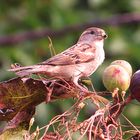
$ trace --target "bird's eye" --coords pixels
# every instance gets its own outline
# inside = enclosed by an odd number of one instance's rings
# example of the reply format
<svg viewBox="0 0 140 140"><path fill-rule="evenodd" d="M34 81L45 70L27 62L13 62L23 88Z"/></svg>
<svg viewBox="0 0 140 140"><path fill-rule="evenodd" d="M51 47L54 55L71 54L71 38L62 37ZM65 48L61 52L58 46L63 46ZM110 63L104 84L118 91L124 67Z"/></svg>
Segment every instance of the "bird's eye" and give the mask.
<svg viewBox="0 0 140 140"><path fill-rule="evenodd" d="M90 31L90 34L95 34L95 32L94 31Z"/></svg>

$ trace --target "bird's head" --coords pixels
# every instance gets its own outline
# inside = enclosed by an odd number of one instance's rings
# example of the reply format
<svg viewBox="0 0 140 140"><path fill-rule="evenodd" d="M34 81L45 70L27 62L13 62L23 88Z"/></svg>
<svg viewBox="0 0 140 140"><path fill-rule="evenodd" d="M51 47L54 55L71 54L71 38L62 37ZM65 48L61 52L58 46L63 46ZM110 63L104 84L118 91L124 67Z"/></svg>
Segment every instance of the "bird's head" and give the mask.
<svg viewBox="0 0 140 140"><path fill-rule="evenodd" d="M103 29L95 27L91 27L91 28L86 29L81 35L78 41L91 41L89 42L98 41L102 41L107 38L107 35Z"/></svg>

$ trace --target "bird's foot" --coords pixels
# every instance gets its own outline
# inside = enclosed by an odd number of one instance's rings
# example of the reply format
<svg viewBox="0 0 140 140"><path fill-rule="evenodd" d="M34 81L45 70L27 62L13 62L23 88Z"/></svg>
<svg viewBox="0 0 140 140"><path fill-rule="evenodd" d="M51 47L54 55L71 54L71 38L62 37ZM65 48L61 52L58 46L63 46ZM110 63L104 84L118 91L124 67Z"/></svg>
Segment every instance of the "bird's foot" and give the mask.
<svg viewBox="0 0 140 140"><path fill-rule="evenodd" d="M84 96L87 95L87 93L89 93L90 91L88 90L88 88L85 86L84 85L82 86L82 85L79 85L80 84L76 85L79 91L80 94L80 96ZM83 87L84 86L84 87Z"/></svg>

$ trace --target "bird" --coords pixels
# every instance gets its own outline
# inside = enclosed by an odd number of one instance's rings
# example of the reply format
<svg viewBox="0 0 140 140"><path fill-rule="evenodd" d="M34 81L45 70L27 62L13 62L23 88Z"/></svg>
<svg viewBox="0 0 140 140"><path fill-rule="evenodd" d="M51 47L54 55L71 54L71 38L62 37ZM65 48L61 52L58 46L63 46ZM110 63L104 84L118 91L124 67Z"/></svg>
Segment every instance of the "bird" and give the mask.
<svg viewBox="0 0 140 140"><path fill-rule="evenodd" d="M88 77L93 74L96 70L103 62L105 58L105 54L103 46L104 46L104 41L107 37L107 36L106 32L102 29L97 27L90 27L85 30L80 36L77 42L72 46L60 53L40 63L30 66L19 66L8 70L15 72L17 76L24 77L33 74L42 74L46 75L50 77L58 77L68 81L72 81L77 87L79 87L81 90L86 89L78 83L78 80L83 77Z"/></svg>

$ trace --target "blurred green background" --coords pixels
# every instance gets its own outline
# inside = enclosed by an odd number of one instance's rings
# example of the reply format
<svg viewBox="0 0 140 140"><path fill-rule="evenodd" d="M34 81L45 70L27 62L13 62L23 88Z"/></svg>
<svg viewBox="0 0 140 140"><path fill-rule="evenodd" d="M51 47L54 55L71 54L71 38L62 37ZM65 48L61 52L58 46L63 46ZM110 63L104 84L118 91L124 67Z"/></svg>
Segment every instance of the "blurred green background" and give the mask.
<svg viewBox="0 0 140 140"><path fill-rule="evenodd" d="M79 36L84 29L89 26L87 23L90 23L90 26L96 26L92 23L94 23L98 20L103 20L108 19L117 15L121 16L122 15L127 13L129 18L129 14L136 13L140 16L140 1L138 0L73 0L7 0L0 0L0 81L7 80L16 76L12 73L7 71L11 64L16 62L25 65L31 65L45 60L51 56L48 46L49 42L46 34L43 38L37 38L33 40L29 39L16 43L2 43L3 37L23 34L34 30L38 32L46 30L47 28L53 31L52 35L47 34L51 37L55 49L57 53L58 53L72 45L76 42ZM129 62L132 66L134 72L140 68L140 18L139 23L133 22L128 23L124 24L111 24L116 22L115 18L107 23L96 25L97 26L103 28L107 33L109 37L105 42L105 46L106 58L104 63L96 72L92 77L94 86L97 91L105 90L103 86L101 78L103 70L108 64L114 60L119 59L123 59ZM37 111L35 115L36 121L36 125L43 126L49 121L52 116L62 113L72 105L74 101L70 100L60 101L60 100L53 103L49 103L48 105L42 104L38 106ZM139 102L135 102L126 107L125 112L128 118L136 125L140 124L140 119L139 121L140 113ZM70 30L64 30L62 34L53 35L58 31L70 26L76 26L76 29ZM81 118L91 113L87 109L85 112L81 113ZM124 19L118 19L122 21L126 19Z"/></svg>

